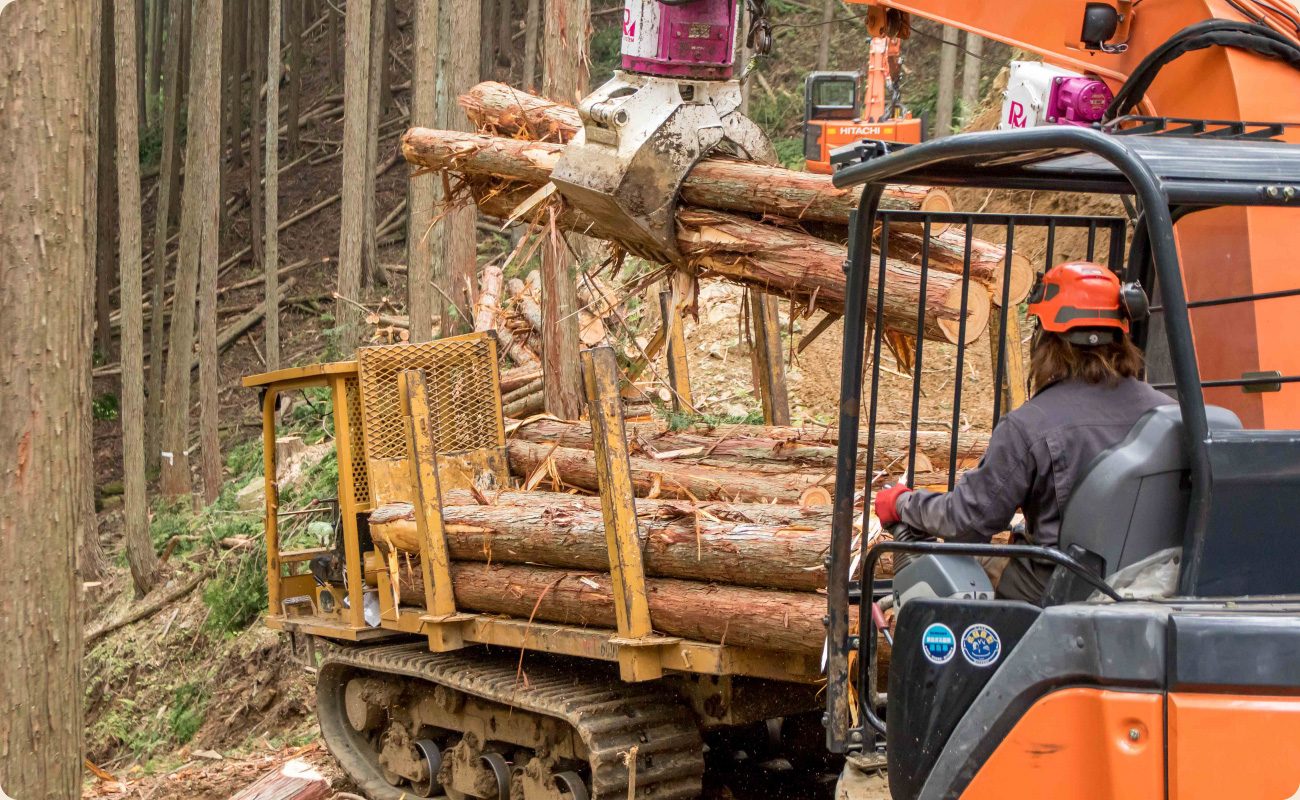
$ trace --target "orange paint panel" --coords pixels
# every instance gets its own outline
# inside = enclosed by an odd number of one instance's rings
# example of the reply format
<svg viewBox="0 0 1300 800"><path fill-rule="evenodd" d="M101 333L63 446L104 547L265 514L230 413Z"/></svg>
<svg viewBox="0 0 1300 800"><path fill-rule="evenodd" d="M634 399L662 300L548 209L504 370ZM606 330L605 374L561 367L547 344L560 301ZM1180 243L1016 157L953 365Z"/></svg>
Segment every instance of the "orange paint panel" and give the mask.
<svg viewBox="0 0 1300 800"><path fill-rule="evenodd" d="M1259 798L1263 800L1286 800L1300 795L1300 698L1284 697L1170 693L1169 698L1169 800L1222 800L1226 798Z"/></svg>
<svg viewBox="0 0 1300 800"><path fill-rule="evenodd" d="M1047 695L1030 708L986 762L960 798L968 800L1164 800L1163 694L1155 693L1119 692L1091 688L1070 688Z"/></svg>

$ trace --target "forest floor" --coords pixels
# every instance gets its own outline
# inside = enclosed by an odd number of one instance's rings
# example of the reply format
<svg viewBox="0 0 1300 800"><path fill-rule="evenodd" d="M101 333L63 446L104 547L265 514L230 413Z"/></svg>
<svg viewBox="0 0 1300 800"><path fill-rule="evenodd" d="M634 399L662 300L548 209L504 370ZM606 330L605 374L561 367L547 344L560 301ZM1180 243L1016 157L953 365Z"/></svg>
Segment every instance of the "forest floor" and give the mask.
<svg viewBox="0 0 1300 800"><path fill-rule="evenodd" d="M324 752L316 728L313 677L293 663L282 638L259 623L265 601L265 560L260 509L241 509L236 494L261 474L260 416L256 393L239 385L243 376L265 370L260 325L221 355L220 409L228 478L217 505L202 509L156 503L151 526L156 546L169 552L165 590L201 570L209 577L199 588L160 611L95 640L86 653L86 753L99 771L87 773L85 797L212 800L228 797L266 771L295 756L318 765L341 791L350 787ZM282 364L295 365L347 358L335 341L330 293L336 285L340 207L335 203L279 234L283 264L307 260L281 314ZM750 350L740 324L743 292L729 284L707 283L701 287L699 319L686 323L692 383L703 413L713 418L751 418L760 406L751 378ZM95 423L95 475L101 491L100 536L110 563L102 580L87 586L87 629L125 614L136 604L122 549L120 427L110 411ZM953 425L953 390L960 383L965 398L957 426L988 429L991 415L991 363L986 342L968 352L963 376L954 376L954 347L927 345L919 416L927 428ZM777 28L777 57L762 64L771 89L755 89L754 116L779 139L793 137L802 108L802 79L815 57L816 37L793 28ZM280 176L280 219L288 219L339 192L342 120L332 117L303 127L301 153L308 159ZM836 323L802 354L790 356L787 375L795 424L824 425L833 422L838 403L842 326ZM725 777L708 794L718 798L747 795L809 799L830 797L829 784L775 768ZM959 210L1115 213L1117 209L1072 203L1040 193L957 193ZM301 107L305 113L340 92L319 30L306 48ZM409 99L406 68L411 33L408 5L399 0L393 106L382 130L399 134ZM908 46L909 102L925 104L938 51L924 33ZM898 423L910 417L911 378L887 362L882 373L881 422ZM288 413L289 427L309 443L330 442L332 427L308 392ZM307 466L292 500L300 504L332 495L338 467L329 459ZM865 57L864 33L855 23L836 26L831 68L858 68ZM403 313L406 273L390 268L388 285L366 287L358 302ZM408 168L400 162L385 172L377 184L378 220L406 198ZM247 245L251 229L246 202L237 199L222 251L223 258ZM594 82L618 44L606 14L593 37ZM261 276L261 268L246 257L220 278L223 287ZM985 80L997 97L995 77L1010 50L993 48L986 57ZM783 340L789 349L815 321L789 320L782 311ZM156 192L151 178L144 184L146 247L151 244ZM405 264L405 242L399 238L380 247L381 264ZM229 195L247 198L248 164L227 174ZM233 306L261 301L260 285L223 294L223 302ZM481 261L502 252L506 237L480 232ZM1082 255L1084 244L1075 233L1057 238L1057 254ZM1040 262L1045 243L1028 235L1017 238L1016 247ZM979 129L996 124L996 105L989 101L971 125ZM96 397L115 396L117 377L96 378ZM380 142L379 164L398 153L396 135ZM795 9L784 22L806 23L819 15ZM115 342L97 363L115 361Z"/></svg>

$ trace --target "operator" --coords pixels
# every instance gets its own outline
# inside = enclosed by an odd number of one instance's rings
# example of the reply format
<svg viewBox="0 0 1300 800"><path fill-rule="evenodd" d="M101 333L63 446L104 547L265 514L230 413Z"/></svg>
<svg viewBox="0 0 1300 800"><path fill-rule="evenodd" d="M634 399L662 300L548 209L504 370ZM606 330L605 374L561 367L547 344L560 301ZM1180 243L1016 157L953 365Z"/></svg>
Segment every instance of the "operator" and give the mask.
<svg viewBox="0 0 1300 800"><path fill-rule="evenodd" d="M914 491L900 483L877 492L874 509L884 527L901 521L920 534L956 542L989 542L996 533L1007 530L1018 508L1023 511L1028 542L1050 547L1058 544L1063 511L1072 491L1097 455L1122 441L1145 412L1174 401L1142 380L1143 356L1129 338L1129 320L1145 317L1148 302L1139 284L1122 284L1110 270L1085 261L1056 265L1043 276L1031 295L1028 313L1039 320L1029 368L1034 394L1024 405L1002 417L978 466L961 477L952 492ZM1013 558L1001 575L996 596L1038 603L1053 569L1049 564Z"/></svg>

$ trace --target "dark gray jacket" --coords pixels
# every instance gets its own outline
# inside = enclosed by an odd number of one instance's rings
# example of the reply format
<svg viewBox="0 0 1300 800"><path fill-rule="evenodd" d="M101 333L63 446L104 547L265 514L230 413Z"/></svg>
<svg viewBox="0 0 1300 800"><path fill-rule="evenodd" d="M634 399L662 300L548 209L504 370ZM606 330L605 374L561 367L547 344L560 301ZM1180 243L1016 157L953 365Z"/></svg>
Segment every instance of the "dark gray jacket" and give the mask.
<svg viewBox="0 0 1300 800"><path fill-rule="evenodd" d="M1074 487L1098 453L1121 442L1140 417L1152 408L1175 401L1137 379L1127 379L1112 387L1071 380L1051 384L1022 406L1004 416L991 437L987 451L976 468L965 473L950 494L919 490L900 496L897 507L900 518L912 528L942 539L971 542L985 541L1007 529L1017 509L1023 510L1029 542L1050 547L1058 543L1062 511ZM998 589L999 596L1036 602L1041 596L1052 566L1013 560L1002 575Z"/></svg>

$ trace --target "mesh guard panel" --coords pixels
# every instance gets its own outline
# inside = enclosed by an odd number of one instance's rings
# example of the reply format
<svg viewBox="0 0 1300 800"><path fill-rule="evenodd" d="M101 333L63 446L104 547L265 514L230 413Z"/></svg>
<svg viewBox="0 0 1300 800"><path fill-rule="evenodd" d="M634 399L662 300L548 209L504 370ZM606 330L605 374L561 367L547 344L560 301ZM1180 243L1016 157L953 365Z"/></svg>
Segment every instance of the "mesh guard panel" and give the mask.
<svg viewBox="0 0 1300 800"><path fill-rule="evenodd" d="M421 343L359 348L358 353L365 454L370 463L372 480L378 473L401 481L408 452L407 434L398 391L398 374L405 370L424 369L433 416L435 445L440 455L503 447L505 439L498 388L499 380L495 337L485 333ZM385 477L374 486L375 503L388 502L405 493Z"/></svg>
<svg viewBox="0 0 1300 800"><path fill-rule="evenodd" d="M366 439L363 426L359 380L353 376L345 380L348 422L349 430L352 436L351 465L353 481L353 495L358 510L367 510L371 503L371 491L368 467L364 448Z"/></svg>

